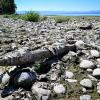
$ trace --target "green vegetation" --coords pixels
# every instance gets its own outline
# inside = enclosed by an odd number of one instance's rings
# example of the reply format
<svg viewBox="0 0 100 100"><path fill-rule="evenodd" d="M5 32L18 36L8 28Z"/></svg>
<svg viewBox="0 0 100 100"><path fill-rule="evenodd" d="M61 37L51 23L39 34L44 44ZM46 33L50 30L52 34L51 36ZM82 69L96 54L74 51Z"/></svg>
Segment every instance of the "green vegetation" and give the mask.
<svg viewBox="0 0 100 100"><path fill-rule="evenodd" d="M40 15L38 13L30 11L30 12L27 13L22 15L14 14L9 14L11 15L7 14L4 14L0 16L0 17L7 18L11 18L15 20L20 19L27 21L37 22L41 20L41 21L46 19L46 17L42 16L40 18Z"/></svg>
<svg viewBox="0 0 100 100"><path fill-rule="evenodd" d="M6 14L14 14L16 9L16 4L15 6L14 0L0 0L0 9L2 10L1 13Z"/></svg>
<svg viewBox="0 0 100 100"><path fill-rule="evenodd" d="M9 14L11 15L5 14L4 14L0 17L7 18L11 18L15 20L20 19L20 15L14 14Z"/></svg>
<svg viewBox="0 0 100 100"><path fill-rule="evenodd" d="M66 16L55 16L53 17L56 22L57 23L68 22L70 19L70 17Z"/></svg>
<svg viewBox="0 0 100 100"><path fill-rule="evenodd" d="M31 21L35 22L39 21L40 17L40 15L38 13L31 11L26 14L21 15L21 17L20 18L27 21Z"/></svg>
<svg viewBox="0 0 100 100"><path fill-rule="evenodd" d="M95 20L96 21L100 21L100 16L40 16L37 12L31 11L28 12L28 13L20 15L21 14L6 14L0 15L0 17L7 18L11 18L15 20L20 19L27 21L30 21L35 22L47 20L47 18L51 18L55 20L56 24L57 23L67 22L75 20L82 22L80 21L90 21ZM99 24L97 27L98 29L100 26Z"/></svg>

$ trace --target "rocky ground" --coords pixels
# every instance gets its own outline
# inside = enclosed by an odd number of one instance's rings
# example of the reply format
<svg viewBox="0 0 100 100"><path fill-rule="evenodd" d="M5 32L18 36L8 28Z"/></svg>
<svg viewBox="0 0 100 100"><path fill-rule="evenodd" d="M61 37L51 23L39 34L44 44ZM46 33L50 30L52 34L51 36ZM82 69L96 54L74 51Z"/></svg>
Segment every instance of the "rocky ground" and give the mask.
<svg viewBox="0 0 100 100"><path fill-rule="evenodd" d="M32 51L37 49L39 48L48 47L53 44L59 45L60 44L74 44L77 48L76 52L70 51L60 59L57 59L52 62L52 64L46 64L45 68L40 68L40 63L38 63L34 64L30 70L33 70L35 65L35 67L36 75L34 79L36 78L36 80L33 84L29 92L29 90L25 90L25 88L21 88L21 87L14 91L11 95L4 98L1 97L0 100L100 100L100 47L100 18L98 17L93 17L88 18L82 17L76 18L78 17L70 18L69 22L56 23L54 19L48 17L46 20L39 22L29 22L21 20L16 20L4 18L0 18L0 56L1 56L7 53L23 47L29 47ZM6 83L9 78L9 76L7 72L11 72L12 68L14 68L17 66L0 66L0 71L1 77L3 72L6 71L4 74L2 79L0 79L1 83L0 88L0 92L2 92L3 88L8 84ZM27 76L29 80L30 76L29 76L24 72L25 73L22 73L20 77L22 77ZM31 83L31 81L27 80L26 84L28 84L27 82ZM21 85L26 83L24 83L22 81ZM47 69L49 66L49 70Z"/></svg>

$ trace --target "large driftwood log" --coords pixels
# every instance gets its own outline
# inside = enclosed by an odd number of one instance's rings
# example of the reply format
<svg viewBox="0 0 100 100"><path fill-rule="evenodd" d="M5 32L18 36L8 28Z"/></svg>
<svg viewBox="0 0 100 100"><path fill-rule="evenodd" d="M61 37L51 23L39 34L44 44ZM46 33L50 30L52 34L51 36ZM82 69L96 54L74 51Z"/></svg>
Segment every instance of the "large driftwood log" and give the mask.
<svg viewBox="0 0 100 100"><path fill-rule="evenodd" d="M76 50L76 46L74 45L65 45L67 46L62 46L58 48L56 47L52 48L55 53L54 55L49 49L40 49L32 51L30 51L27 47L21 48L12 52L10 52L6 54L1 57L0 58L0 66L8 66L21 65L25 65L32 64L36 61L44 60L44 59L53 57L57 55L58 56L66 54L70 51L75 51Z"/></svg>

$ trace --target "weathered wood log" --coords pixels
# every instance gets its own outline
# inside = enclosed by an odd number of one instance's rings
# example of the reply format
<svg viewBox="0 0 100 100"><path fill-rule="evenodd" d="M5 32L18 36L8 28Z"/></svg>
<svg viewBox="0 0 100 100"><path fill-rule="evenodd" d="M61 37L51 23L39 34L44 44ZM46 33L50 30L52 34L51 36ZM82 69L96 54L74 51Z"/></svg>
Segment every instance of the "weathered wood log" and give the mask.
<svg viewBox="0 0 100 100"><path fill-rule="evenodd" d="M66 54L70 51L76 51L76 46L74 45L64 45L66 46L58 47L60 48L54 47L53 49L55 53L54 55L49 49L40 49L32 51L31 52L28 48L24 47L19 49L12 52L10 52L6 54L1 57L0 58L0 66L8 66L21 65L25 65L32 64L37 61L40 61L41 59L41 61L47 58L52 58L50 57L58 56Z"/></svg>

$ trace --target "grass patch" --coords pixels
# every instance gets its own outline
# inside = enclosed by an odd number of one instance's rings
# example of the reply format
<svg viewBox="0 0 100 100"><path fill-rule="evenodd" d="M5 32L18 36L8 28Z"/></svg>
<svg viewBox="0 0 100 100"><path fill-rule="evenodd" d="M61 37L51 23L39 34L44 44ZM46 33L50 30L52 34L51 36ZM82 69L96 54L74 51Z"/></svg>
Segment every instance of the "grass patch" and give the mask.
<svg viewBox="0 0 100 100"><path fill-rule="evenodd" d="M70 17L66 16L54 16L53 18L56 22L57 23L68 22L70 19Z"/></svg>
<svg viewBox="0 0 100 100"><path fill-rule="evenodd" d="M3 14L5 15L1 15L1 17L6 18L11 18L15 20L20 19L20 15L16 14L12 14L8 15L9 14Z"/></svg>
<svg viewBox="0 0 100 100"><path fill-rule="evenodd" d="M27 13L20 16L20 18L27 21L38 22L40 18L40 15L38 13L31 11Z"/></svg>
<svg viewBox="0 0 100 100"><path fill-rule="evenodd" d="M38 22L40 20L40 16L37 12L29 11L28 13L20 15L21 14L8 14L0 15L0 18L11 18L15 20L20 19L27 21ZM41 20L47 19L45 17L41 17Z"/></svg>

